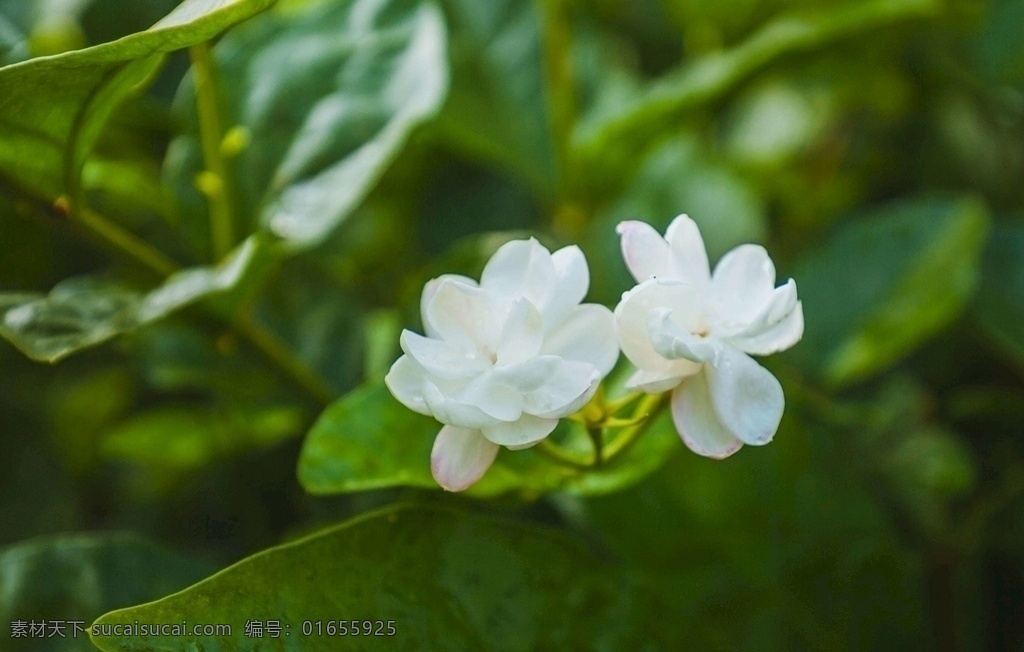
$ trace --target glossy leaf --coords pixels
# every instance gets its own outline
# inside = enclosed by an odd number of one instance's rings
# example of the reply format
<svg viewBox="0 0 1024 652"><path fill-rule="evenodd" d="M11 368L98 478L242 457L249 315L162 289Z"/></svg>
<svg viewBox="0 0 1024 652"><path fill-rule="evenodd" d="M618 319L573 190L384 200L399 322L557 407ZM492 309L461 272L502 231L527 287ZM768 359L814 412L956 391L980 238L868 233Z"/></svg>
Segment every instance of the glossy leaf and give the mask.
<svg viewBox="0 0 1024 652"><path fill-rule="evenodd" d="M59 283L47 296L19 294L0 295L0 334L31 358L43 362L55 362L84 348L90 347L165 317L173 312L205 298L229 291L245 278L247 272L259 265L268 248L255 238L250 238L221 264L215 267L199 267L174 273L160 286L144 295L105 280L88 277L73 278Z"/></svg>
<svg viewBox="0 0 1024 652"><path fill-rule="evenodd" d="M66 534L14 544L0 551L0 617L3 623L4 649L16 652L43 651L73 652L94 650L84 629L98 616L108 611L155 599L183 588L209 574L213 569L208 565L165 550L134 536L116 534L100 535ZM14 621L45 621L80 621L78 635L73 637L73 625L64 626L64 639L57 635L42 637L11 637Z"/></svg>
<svg viewBox="0 0 1024 652"><path fill-rule="evenodd" d="M308 492L316 494L335 494L397 486L411 486L440 489L430 473L430 454L434 439L441 427L436 420L413 412L397 402L382 384L369 384L351 393L327 408L308 435L299 460L298 471L299 481ZM534 497L555 491L586 495L615 491L638 481L655 470L681 447L668 415L663 415L626 453L598 469L579 469L556 462L537 450L501 451L497 460L480 481L467 491L468 496L487 497L513 493ZM590 450L586 434L565 420L551 437L562 440L563 446L575 449L579 457L585 459Z"/></svg>
<svg viewBox="0 0 1024 652"><path fill-rule="evenodd" d="M639 647L664 633L639 628L649 604L618 572L572 541L545 530L443 509L412 506L388 509L250 557L183 592L149 604L105 614L92 627L98 634L119 623L148 622L212 622L232 624L230 636L93 636L94 643L107 652L154 649L170 652L201 649L207 652L264 649L311 652L383 646L407 649L497 649L508 650ZM283 628L280 638L245 638L244 625L247 620L278 620ZM373 636L337 633L338 620L383 621ZM393 621L394 634L388 637L386 622Z"/></svg>
<svg viewBox="0 0 1024 652"><path fill-rule="evenodd" d="M972 297L989 220L985 208L975 200L934 198L905 201L881 208L841 229L835 236L804 259L793 272L804 307L806 327L803 341L786 354L808 371L839 384L862 378L886 368L957 318Z"/></svg>
<svg viewBox="0 0 1024 652"><path fill-rule="evenodd" d="M98 137L102 126L113 110L135 87L156 71L163 54L207 40L269 6L274 0L186 0L149 30L127 36L116 41L51 57L39 57L0 69L0 148L0 179L5 179L31 193L50 199L65 193L76 194L77 177L87 154Z"/></svg>
<svg viewBox="0 0 1024 652"><path fill-rule="evenodd" d="M448 83L443 16L433 3L414 0L352 0L285 7L267 14L222 39L215 51L225 113L224 128L241 125L257 145L240 152L233 162L242 214L255 216L249 227L267 230L301 247L320 242L357 207L401 150L412 130L435 113L445 98ZM190 76L182 86L177 102L189 129L171 144L166 165L168 180L195 216L203 213L205 201L193 185L203 166L199 143L193 84Z"/></svg>
<svg viewBox="0 0 1024 652"><path fill-rule="evenodd" d="M1020 364L1024 366L1024 223L1001 222L994 228L985 253L982 276L973 312L984 333L998 346Z"/></svg>

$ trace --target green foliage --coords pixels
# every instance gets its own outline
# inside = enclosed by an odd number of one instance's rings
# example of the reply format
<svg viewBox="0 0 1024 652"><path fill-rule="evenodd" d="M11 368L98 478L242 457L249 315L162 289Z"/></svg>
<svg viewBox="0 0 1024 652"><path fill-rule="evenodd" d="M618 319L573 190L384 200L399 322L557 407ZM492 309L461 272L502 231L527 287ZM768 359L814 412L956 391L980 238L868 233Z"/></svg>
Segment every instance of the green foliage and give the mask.
<svg viewBox="0 0 1024 652"><path fill-rule="evenodd" d="M99 627L138 622L214 622L232 624L233 635L218 637L93 636L94 643L108 652L153 648L185 651L200 646L209 652L267 649L314 651L374 647L399 641L410 648L456 650L485 645L511 650L588 646L617 647L655 639L658 633L643 629L644 601L619 575L579 545L555 533L446 509L400 506L368 515L336 528L260 553L182 592L150 604L108 613L94 623ZM374 636L334 634L339 620L394 621L394 636ZM245 638L244 625L247 620L277 620L289 628L278 640ZM303 623L320 621L325 633L303 634Z"/></svg>
<svg viewBox="0 0 1024 652"><path fill-rule="evenodd" d="M984 331L990 338L1019 364L1024 365L1024 224L1008 221L998 224L994 230L985 254L981 283L974 309L974 315Z"/></svg>

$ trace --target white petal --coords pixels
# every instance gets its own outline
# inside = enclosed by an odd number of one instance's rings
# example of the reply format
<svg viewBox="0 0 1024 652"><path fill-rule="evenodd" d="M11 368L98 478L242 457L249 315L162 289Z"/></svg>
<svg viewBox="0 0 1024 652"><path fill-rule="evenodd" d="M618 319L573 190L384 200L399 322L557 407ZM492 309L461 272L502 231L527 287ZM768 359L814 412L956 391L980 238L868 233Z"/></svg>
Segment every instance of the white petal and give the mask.
<svg viewBox="0 0 1024 652"><path fill-rule="evenodd" d="M523 393L530 392L538 388L554 374L563 360L556 355L543 355L512 365L495 367L492 373L494 379L508 387Z"/></svg>
<svg viewBox="0 0 1024 652"><path fill-rule="evenodd" d="M451 278L440 281L424 313L424 320L429 322L433 331L453 349L470 354L488 355L493 353L498 342L504 314L490 293Z"/></svg>
<svg viewBox="0 0 1024 652"><path fill-rule="evenodd" d="M695 330L700 319L695 316L700 309L698 293L694 286L676 281L665 281L658 279L651 279L640 284L624 294L614 313L618 340L622 351L637 368L668 375L685 376L695 373L699 368L699 364L685 359L669 360L662 356L653 348L647 324L648 319L653 310L664 307L673 310L673 316L677 319L684 318Z"/></svg>
<svg viewBox="0 0 1024 652"><path fill-rule="evenodd" d="M717 324L729 331L734 332L746 326L755 320L771 297L775 281L775 268L765 249L758 245L747 244L736 247L724 255L715 268L712 285L712 291L716 299Z"/></svg>
<svg viewBox="0 0 1024 652"><path fill-rule="evenodd" d="M544 305L553 292L557 280L555 267L550 252L533 237L528 240L509 241L499 248L485 266L481 278L481 287L506 297L526 297L536 306Z"/></svg>
<svg viewBox="0 0 1024 652"><path fill-rule="evenodd" d="M466 428L480 428L491 425L500 421L500 419L485 413L479 406L447 396L437 385L429 380L424 380L423 394L426 404L435 418L445 424Z"/></svg>
<svg viewBox="0 0 1024 652"><path fill-rule="evenodd" d="M753 445L762 445L771 441L779 425L784 409L784 397L781 385L774 376L746 354L726 344L722 349L718 366L705 365L705 372L714 408L724 426L745 443Z"/></svg>
<svg viewBox="0 0 1024 652"><path fill-rule="evenodd" d="M613 313L607 308L597 304L583 304L575 307L561 325L547 335L541 353L559 356L565 359L590 363L597 368L602 377L608 374L618 359L619 351Z"/></svg>
<svg viewBox="0 0 1024 652"><path fill-rule="evenodd" d="M595 393L600 377L596 369L588 363L561 360L552 374L536 389L524 395L523 406L524 412L544 417L554 418L567 416L579 410Z"/></svg>
<svg viewBox="0 0 1024 652"><path fill-rule="evenodd" d="M394 363L385 378L385 384L398 401L407 407L421 414L433 415L425 400L423 390L426 371L408 356L403 355Z"/></svg>
<svg viewBox="0 0 1024 652"><path fill-rule="evenodd" d="M791 313L781 321L756 335L745 335L729 338L729 342L744 352L754 355L767 355L790 348L802 338L804 327L804 321L801 301L797 303Z"/></svg>
<svg viewBox="0 0 1024 652"><path fill-rule="evenodd" d="M615 228L621 238L620 245L625 264L636 281L641 283L653 277L673 277L673 269L671 255L668 243L653 227L646 223L638 221L623 221Z"/></svg>
<svg viewBox="0 0 1024 652"><path fill-rule="evenodd" d="M710 275L708 258L702 237L696 223L688 216L683 214L676 217L667 229L665 238L670 247L675 278L688 282L700 288L706 288Z"/></svg>
<svg viewBox="0 0 1024 652"><path fill-rule="evenodd" d="M460 379L467 378L479 373L487 366L482 359L454 351L442 340L427 338L407 330L403 330L400 339L400 345L403 352L413 359L429 373L438 377L448 379Z"/></svg>
<svg viewBox="0 0 1024 652"><path fill-rule="evenodd" d="M477 407L484 413L501 421L512 421L518 419L522 412L524 402L522 393L511 388L500 382L492 372L481 375L467 383L462 383L457 387L438 386L450 399L460 403Z"/></svg>
<svg viewBox="0 0 1024 652"><path fill-rule="evenodd" d="M433 338L439 338L440 336L429 321L427 308L438 288L444 280L454 280L470 287L475 287L478 285L476 281L470 278L464 276L453 274L445 274L437 278L431 280L426 283L421 294L420 307L421 317L426 335Z"/></svg>
<svg viewBox="0 0 1024 652"><path fill-rule="evenodd" d="M692 333L672 319L672 311L667 308L656 308L650 312L648 320L648 330L653 348L660 355L670 360L684 359L700 363L716 360L719 347L716 340L701 337Z"/></svg>
<svg viewBox="0 0 1024 652"><path fill-rule="evenodd" d="M545 304L540 307L544 317L545 329L549 333L561 324L566 317L578 306L585 296L589 287L589 271L585 257L579 246L571 245L558 250L552 254L551 259L554 266L557 279L552 293Z"/></svg>
<svg viewBox="0 0 1024 652"><path fill-rule="evenodd" d="M493 463L500 447L485 438L479 430L461 428L445 425L435 439L431 454L431 470L434 478L440 486L449 491L462 491L478 481Z"/></svg>
<svg viewBox="0 0 1024 652"><path fill-rule="evenodd" d="M674 423L686 446L696 453L703 456L718 459L730 456L742 447L743 443L730 432L721 422L712 405L704 373L698 373L687 380L673 391L671 399L671 409Z"/></svg>
<svg viewBox="0 0 1024 652"><path fill-rule="evenodd" d="M644 392L653 394L665 392L678 386L687 376L678 375L676 374L655 372L643 370L637 370L627 379L625 387L629 390L639 390Z"/></svg>
<svg viewBox="0 0 1024 652"><path fill-rule="evenodd" d="M544 322L540 313L531 302L524 298L519 298L513 302L502 329L501 340L498 345L496 362L500 365L508 365L531 359L539 353L544 337Z"/></svg>
<svg viewBox="0 0 1024 652"><path fill-rule="evenodd" d="M507 423L501 423L482 429L483 437L496 444L520 448L536 443L549 435L557 425L559 419L549 419L525 414L515 422Z"/></svg>

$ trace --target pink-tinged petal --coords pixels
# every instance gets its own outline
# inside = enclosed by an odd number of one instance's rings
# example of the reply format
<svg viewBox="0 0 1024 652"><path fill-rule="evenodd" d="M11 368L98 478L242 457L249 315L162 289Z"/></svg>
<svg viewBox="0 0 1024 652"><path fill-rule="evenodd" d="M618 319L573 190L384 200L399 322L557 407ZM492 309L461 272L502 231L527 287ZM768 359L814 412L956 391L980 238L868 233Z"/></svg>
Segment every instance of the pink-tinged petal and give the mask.
<svg viewBox="0 0 1024 652"><path fill-rule="evenodd" d="M443 340L427 338L405 329L400 336L400 345L403 352L413 359L430 374L445 379L463 379L476 375L485 369L488 365L480 358L453 351Z"/></svg>
<svg viewBox="0 0 1024 652"><path fill-rule="evenodd" d="M715 411L724 426L744 443L752 445L764 445L772 440L780 422L784 409L784 394L780 383L774 376L746 354L730 346L723 346L718 366L707 365L705 369L710 395Z"/></svg>
<svg viewBox="0 0 1024 652"><path fill-rule="evenodd" d="M775 325L755 335L742 335L729 338L729 342L746 353L754 355L767 355L790 348L798 342L802 337L804 329L804 321L802 307L802 303L798 301L790 314Z"/></svg>
<svg viewBox="0 0 1024 652"><path fill-rule="evenodd" d="M556 271L550 252L534 238L527 240L510 241L501 246L487 263L482 273L480 286L505 297L526 297L536 306L544 306L553 293L556 282Z"/></svg>
<svg viewBox="0 0 1024 652"><path fill-rule="evenodd" d="M698 373L685 381L673 391L671 399L671 410L674 423L683 441L690 450L702 456L717 459L726 458L740 449L743 443L722 424L712 405L705 374Z"/></svg>
<svg viewBox="0 0 1024 652"><path fill-rule="evenodd" d="M640 284L624 294L614 313L618 340L622 351L637 368L666 375L686 376L697 372L700 364L684 359L670 360L659 354L653 347L648 327L649 316L657 308L667 308L673 311L673 318L685 319L689 326L695 329L701 321L699 295L695 287L682 282L651 279Z"/></svg>
<svg viewBox="0 0 1024 652"><path fill-rule="evenodd" d="M514 422L508 423L500 423L484 428L482 432L484 437L495 444L519 448L534 444L548 436L557 425L559 419L550 419L542 418L525 413L521 418Z"/></svg>
<svg viewBox="0 0 1024 652"><path fill-rule="evenodd" d="M540 353L555 355L567 360L586 362L597 368L603 378L614 367L619 355L619 350L613 314L608 308L595 304L583 304L575 307L561 324L547 335Z"/></svg>
<svg viewBox="0 0 1024 652"><path fill-rule="evenodd" d="M423 384L423 396L432 416L446 425L477 429L497 423L501 420L486 413L479 406L449 397L431 380L425 380Z"/></svg>
<svg viewBox="0 0 1024 652"><path fill-rule="evenodd" d="M775 280L775 268L765 249L759 245L746 244L736 247L724 255L714 270L712 288L716 301L716 323L728 331L734 332L747 326L761 315L773 292Z"/></svg>
<svg viewBox="0 0 1024 652"><path fill-rule="evenodd" d="M593 397L601 377L595 368L587 363L562 360L553 373L536 389L524 395L523 412L547 418L558 418L570 415L577 411Z"/></svg>
<svg viewBox="0 0 1024 652"><path fill-rule="evenodd" d="M442 488L448 491L461 491L469 487L481 478L494 461L499 450L499 446L487 440L479 430L462 428L446 425L441 430L435 440L431 454L431 470L434 478Z"/></svg>
<svg viewBox="0 0 1024 652"><path fill-rule="evenodd" d="M436 288L424 313L424 319L430 323L432 330L452 348L458 351L473 355L488 355L493 353L500 337L503 313L493 296L482 289L468 285L453 279L444 279Z"/></svg>
<svg viewBox="0 0 1024 652"><path fill-rule="evenodd" d="M579 246L571 245L558 250L552 254L551 259L555 269L556 279L554 288L546 303L539 307L544 317L545 329L548 333L560 325L580 303L585 296L589 287L589 271L585 257Z"/></svg>
<svg viewBox="0 0 1024 652"><path fill-rule="evenodd" d="M665 239L649 224L638 221L623 221L615 228L621 238L620 243L625 264L636 281L640 283L655 277L672 277L674 270L669 246Z"/></svg>
<svg viewBox="0 0 1024 652"><path fill-rule="evenodd" d="M492 373L493 380L519 392L525 393L533 391L540 387L556 372L563 360L558 355L541 355L526 361L511 365L495 367Z"/></svg>
<svg viewBox="0 0 1024 652"><path fill-rule="evenodd" d="M540 313L532 303L524 298L519 298L513 302L502 329L501 339L498 345L496 361L498 365L505 365L514 364L528 360L536 356L540 351L544 338L544 322Z"/></svg>
<svg viewBox="0 0 1024 652"><path fill-rule="evenodd" d="M668 373L669 374L642 370L637 370L627 379L625 387L629 390L637 390L652 394L662 393L678 386L687 376Z"/></svg>
<svg viewBox="0 0 1024 652"><path fill-rule="evenodd" d="M683 214L676 217L667 229L665 238L670 247L675 274L675 278L688 282L702 289L707 287L710 277L709 264L705 246L698 227L688 215Z"/></svg>
<svg viewBox="0 0 1024 652"><path fill-rule="evenodd" d="M421 318L423 323L424 331L428 337L435 338L440 338L440 336L429 321L428 314L428 306L441 283L447 280L451 280L456 281L470 287L477 287L477 282L469 277L453 274L446 274L431 280L426 283L421 294L420 307Z"/></svg>
<svg viewBox="0 0 1024 652"><path fill-rule="evenodd" d="M717 357L719 346L715 340L695 335L672 319L672 312L667 308L657 308L651 311L648 321L648 330L654 350L661 356L670 360L684 359L700 363L714 361Z"/></svg>
<svg viewBox="0 0 1024 652"><path fill-rule="evenodd" d="M426 371L412 359L407 356L401 356L392 366L385 378L385 384L398 401L416 412L427 415L433 415L424 398L424 383L426 376Z"/></svg>

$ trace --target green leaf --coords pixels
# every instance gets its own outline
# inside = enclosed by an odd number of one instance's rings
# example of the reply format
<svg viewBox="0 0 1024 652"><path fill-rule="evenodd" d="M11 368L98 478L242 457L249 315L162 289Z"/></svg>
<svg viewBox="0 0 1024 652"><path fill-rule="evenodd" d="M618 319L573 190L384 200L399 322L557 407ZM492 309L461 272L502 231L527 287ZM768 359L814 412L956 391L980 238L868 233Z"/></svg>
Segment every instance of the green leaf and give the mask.
<svg viewBox="0 0 1024 652"><path fill-rule="evenodd" d="M105 280L89 277L67 279L54 287L48 295L0 294L0 334L33 360L44 362L55 362L84 348L96 345L155 321L202 299L230 291L238 285L252 269L257 268L268 254L269 247L253 236L216 267L197 267L172 274L161 286L143 295Z"/></svg>
<svg viewBox="0 0 1024 652"><path fill-rule="evenodd" d="M908 20L931 16L939 12L941 4L935 0L874 0L840 7L797 13L777 18L766 24L741 45L723 52L702 57L654 81L628 104L592 114L580 126L575 137L577 144L589 159L596 160L607 156L610 146L641 147L685 112L718 100L752 74L785 55L811 50L837 40Z"/></svg>
<svg viewBox="0 0 1024 652"><path fill-rule="evenodd" d="M186 0L182 4L147 31L130 35L116 41L51 57L39 57L0 69L0 86L4 91L0 98L0 179L6 179L29 192L51 200L67 192L75 197L78 174L104 123L118 104L136 87L156 71L163 54L207 40L269 6L274 0Z"/></svg>
<svg viewBox="0 0 1024 652"><path fill-rule="evenodd" d="M430 453L441 424L432 418L415 413L396 401L382 384L374 383L357 389L327 408L308 435L299 459L298 478L305 490L314 494L343 493L398 486L410 486L439 489L430 472ZM465 493L478 497L490 497L513 493L529 498L555 491L584 495L599 494L615 491L638 481L655 470L681 446L668 414L663 414L638 441L619 457L598 469L580 469L558 463L535 450L514 451L502 450L494 464L480 481ZM589 441L583 429L564 420L552 437L566 447L576 450L581 458L589 452Z"/></svg>
<svg viewBox="0 0 1024 652"><path fill-rule="evenodd" d="M471 0L445 0L444 5L451 27L450 59L454 70L450 96L438 123L449 138L462 147L502 165L526 180L544 196L553 192L554 163L546 107L542 63L541 26L536 4L527 0L493 0L486 2Z"/></svg>
<svg viewBox="0 0 1024 652"><path fill-rule="evenodd" d="M794 271L805 313L806 328L803 341L787 355L806 370L839 385L885 369L957 318L967 304L974 289L989 220L984 206L971 199L926 198L904 201L879 208L850 223L825 244L811 252Z"/></svg>
<svg viewBox="0 0 1024 652"><path fill-rule="evenodd" d="M353 0L327 3L315 2L271 12L223 38L214 51L225 108L224 129L242 125L256 145L241 151L233 162L243 215L255 216L250 228L263 228L299 246L310 246L322 240L359 205L403 147L413 129L437 112L447 92L448 72L445 57L445 29L442 15L433 3L414 0ZM205 201L194 187L194 179L203 168L195 108L194 85L190 76L182 86L177 101L189 129L171 144L166 167L169 182L194 214L203 214Z"/></svg>
<svg viewBox="0 0 1024 652"><path fill-rule="evenodd" d="M1002 350L1020 364L1024 366L1024 223L1000 222L994 228L984 256L983 269L976 302L973 307L973 315L985 334Z"/></svg>
<svg viewBox="0 0 1024 652"><path fill-rule="evenodd" d="M219 410L183 406L158 408L136 415L115 427L101 440L100 451L106 458L131 462L153 469L175 472L186 472L199 469L214 460L252 449L269 447L298 434L306 416L301 409L284 406L269 406L249 409Z"/></svg>
<svg viewBox="0 0 1024 652"><path fill-rule="evenodd" d="M0 616L3 623L5 649L21 652L58 650L65 652L94 650L84 630L73 638L70 624L65 629L66 638L11 638L10 634L14 621L81 621L80 627L88 627L92 620L107 611L155 599L196 582L213 571L208 565L170 552L131 535L95 535L67 534L15 544L0 551Z"/></svg>
<svg viewBox="0 0 1024 652"><path fill-rule="evenodd" d="M148 649L217 652L247 650L318 651L388 647L447 650L482 649L520 650L636 647L659 633L639 628L647 613L644 598L616 570L574 542L550 531L444 509L411 506L390 508L315 535L259 553L182 592L153 603L105 614L93 624L93 643L108 652ZM179 622L230 623L233 632L227 636L102 636L115 624ZM329 635L326 622L371 620L378 636ZM280 638L245 638L244 625L249 620L278 620L283 628ZM302 634L304 623L312 623L313 633ZM394 635L387 636L387 621L393 621Z"/></svg>

